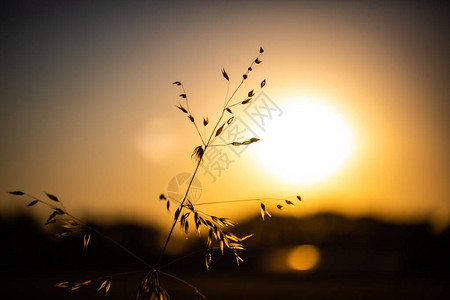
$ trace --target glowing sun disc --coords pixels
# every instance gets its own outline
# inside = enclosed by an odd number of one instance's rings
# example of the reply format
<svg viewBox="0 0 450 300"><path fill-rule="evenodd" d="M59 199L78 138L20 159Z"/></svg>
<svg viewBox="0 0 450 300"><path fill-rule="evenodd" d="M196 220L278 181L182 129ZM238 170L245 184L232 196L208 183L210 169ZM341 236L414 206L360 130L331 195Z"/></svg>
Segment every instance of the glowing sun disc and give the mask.
<svg viewBox="0 0 450 300"><path fill-rule="evenodd" d="M354 139L350 128L338 112L331 107L316 100L305 98L300 98L280 104L283 115L267 124L266 131L262 136L262 140L259 144L252 148L253 154L259 164L275 177L291 183L313 183L325 179L341 168L349 157L353 149Z"/></svg>

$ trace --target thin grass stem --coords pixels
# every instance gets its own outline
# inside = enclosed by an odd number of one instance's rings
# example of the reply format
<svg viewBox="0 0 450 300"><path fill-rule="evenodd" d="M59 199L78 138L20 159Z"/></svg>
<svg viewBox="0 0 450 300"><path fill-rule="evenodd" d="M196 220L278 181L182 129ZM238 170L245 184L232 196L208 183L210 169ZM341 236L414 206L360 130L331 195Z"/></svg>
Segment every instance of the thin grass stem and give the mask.
<svg viewBox="0 0 450 300"><path fill-rule="evenodd" d="M192 116L192 114L190 110L189 104L188 97L183 84L181 84L182 89L184 94L186 98L185 97L186 103L186 107L189 114L190 115ZM199 130L195 121L194 119L193 123L198 134L201 140L203 145L205 145L205 144L204 140Z"/></svg>
<svg viewBox="0 0 450 300"><path fill-rule="evenodd" d="M296 197L296 195L292 195L294 196L291 196L283 198L264 198L244 199L239 199L222 201L210 202L204 202L196 203L195 206L213 205L220 204L225 204L241 202L252 202L259 201L257 202L264 201L283 201L290 198Z"/></svg>
<svg viewBox="0 0 450 300"><path fill-rule="evenodd" d="M207 297L202 294L200 292L195 286L184 280L183 279L168 273L158 270L157 272L164 275L179 281L195 290L196 294L197 293L206 299L206 298Z"/></svg>
<svg viewBox="0 0 450 300"><path fill-rule="evenodd" d="M151 268L153 268L153 266L152 266L143 259L121 244L112 238L93 227L87 224L88 223L71 214L65 209L63 209L64 214L79 222L79 223L83 225L90 231L92 231L96 233L104 238L108 240L120 248L139 261L145 265ZM23 194L25 195L44 204L53 209L57 209L57 207L38 198L26 193ZM59 201L58 202L62 204L62 203L63 202Z"/></svg>

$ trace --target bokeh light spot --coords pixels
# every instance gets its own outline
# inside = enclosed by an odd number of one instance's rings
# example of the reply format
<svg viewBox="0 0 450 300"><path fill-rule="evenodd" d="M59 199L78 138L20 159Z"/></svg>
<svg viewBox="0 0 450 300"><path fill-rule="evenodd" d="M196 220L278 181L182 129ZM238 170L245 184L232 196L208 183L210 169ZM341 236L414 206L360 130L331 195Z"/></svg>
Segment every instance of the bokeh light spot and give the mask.
<svg viewBox="0 0 450 300"><path fill-rule="evenodd" d="M295 270L304 271L312 269L317 266L320 260L320 252L318 248L312 245L301 245L292 249L288 255L287 259L290 267Z"/></svg>

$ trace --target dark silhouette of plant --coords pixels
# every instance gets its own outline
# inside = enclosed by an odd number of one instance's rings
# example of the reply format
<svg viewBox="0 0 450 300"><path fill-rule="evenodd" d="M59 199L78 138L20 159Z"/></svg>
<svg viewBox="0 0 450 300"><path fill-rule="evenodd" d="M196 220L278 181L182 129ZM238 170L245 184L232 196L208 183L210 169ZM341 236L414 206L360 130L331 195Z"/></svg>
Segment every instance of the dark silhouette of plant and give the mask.
<svg viewBox="0 0 450 300"><path fill-rule="evenodd" d="M177 207L173 215L173 223L167 236L163 247L155 264L151 264L131 251L126 247L68 212L61 201L54 195L46 193L47 198L52 201L45 201L21 191L10 192L10 194L29 197L32 201L26 206L33 206L40 203L49 207L51 212L44 225L49 225L57 222L64 228L64 232L58 233L58 237L67 237L78 231L83 232L83 250L87 250L93 233L107 239L144 265L145 269L99 277L95 279L75 283L69 282L61 282L56 284L57 287L73 290L98 282L99 286L98 291L103 291L107 295L111 287L113 277L139 272L146 273L138 287L136 300L153 299L170 299L169 294L161 283L160 274L175 279L188 286L194 290L196 299L207 299L195 286L181 278L165 272L161 269L188 256L184 256L162 265L166 251L177 223L186 235L192 227L199 233L202 227L207 229L205 256L206 270L210 269L212 257L211 250L219 250L223 256L227 251L232 253L238 265L244 261L239 253L245 249L243 242L254 235L239 237L228 230L236 223L225 217L217 217L197 208L201 206L254 201L260 202L260 212L263 220L271 215L266 207L267 202L274 204L278 210L285 210L284 205L295 207L293 198L301 202L301 197L297 195L281 198L263 198L208 202L193 204L188 195L195 177L203 162L205 153L212 147L223 146L242 147L261 141L257 137L242 141L231 141L226 144L215 144L216 139L234 120L234 109L253 102L255 95L267 84L265 79L261 81L257 90L251 89L243 100L233 100L254 67L262 62L260 58L264 51L261 47L257 56L250 64L234 91L229 96L230 84L230 77L222 67L222 74L227 82L227 91L224 103L218 120L211 126L208 117L203 118L199 125L189 106L189 98L182 83L178 81L172 83L182 89L182 93L179 95L184 103L179 103L177 107L184 114L193 125L202 143L193 150L192 157L195 167L182 200L178 201L163 194L159 196L160 201L166 201L166 208L170 211L170 201L174 201ZM203 125L205 134L198 129ZM212 127L207 136L207 129Z"/></svg>

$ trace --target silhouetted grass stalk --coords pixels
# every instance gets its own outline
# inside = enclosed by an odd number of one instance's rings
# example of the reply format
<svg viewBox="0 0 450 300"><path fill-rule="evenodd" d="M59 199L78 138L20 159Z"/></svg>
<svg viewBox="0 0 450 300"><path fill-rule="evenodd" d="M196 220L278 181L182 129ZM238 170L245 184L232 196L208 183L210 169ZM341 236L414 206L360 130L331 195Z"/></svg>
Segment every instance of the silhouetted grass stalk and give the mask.
<svg viewBox="0 0 450 300"><path fill-rule="evenodd" d="M163 248L156 264L157 269L161 262L166 250L171 237L174 229L178 221L178 219L181 214L177 215L174 221L167 237ZM180 204L180 209L182 208L187 198L188 193L192 185L192 183L199 168L201 163L200 159L197 164L192 177L189 183L185 194L184 195L182 202Z"/></svg>
<svg viewBox="0 0 450 300"><path fill-rule="evenodd" d="M141 282L137 292L137 300L150 299L170 299L169 295L161 284L158 273L176 280L193 289L197 300L207 298L193 285L183 279L160 270L191 256L206 251L205 262L209 271L211 259L211 250L219 250L224 256L224 248L233 251L238 266L243 261L238 252L246 248L240 243L253 236L253 234L242 237L238 237L222 228L229 226L234 226L234 222L227 218L220 218L194 208L199 206L225 204L244 202L260 202L260 209L262 220L266 216L271 216L263 201L273 204L282 202L293 207L294 203L288 199L295 198L301 202L301 197L297 195L281 198L265 198L243 199L207 202L192 204L188 197L193 182L204 159L205 152L211 147L218 146L243 146L258 142L259 138L252 138L246 141L235 141L225 144L213 144L214 140L222 133L223 129L229 126L234 121L234 114L230 108L250 103L255 95L255 90L249 91L246 99L237 102L230 105L230 103L242 86L248 75L253 69L254 64L261 64L260 57L264 51L261 47L258 56L251 63L238 85L229 97L230 79L224 68L221 75L227 80L227 89L223 107L220 115L207 139L206 128L209 123L208 117L203 118L204 134L202 135L190 109L188 96L182 83L177 81L172 83L181 87L183 92L180 96L186 101L186 108L180 104L176 107L187 115L188 119L192 122L201 141L201 145L196 147L192 155L196 161L196 165L181 202L174 199L168 199L164 194L160 194L160 200L167 200L167 210L171 210L169 201L174 200L177 204L173 222L154 267L123 245L80 219L69 213L62 202L54 195L46 194L49 199L61 206L61 207L20 191L10 192L11 195L26 196L33 200L27 206L33 206L40 202L49 207L52 211L45 225L54 224L57 220L66 223L62 226L70 230L57 235L60 237L72 235L71 229L81 225L85 228L83 250L87 249L90 241L92 232L108 240L147 267L149 269L118 273L76 283L64 282L59 283L55 286L75 290L90 284L94 281L103 281L97 291L103 290L107 294L111 286L113 277L143 272L147 273ZM177 223L187 235L189 231L189 218L193 214L195 229L199 234L201 226L208 228L207 247L182 256L162 265L165 254ZM232 115L227 121L223 122L226 112ZM266 79L260 83L260 90L266 85ZM284 210L284 205L276 204L277 209ZM71 219L62 219L57 217L64 215ZM213 246L213 242L217 243L217 246Z"/></svg>
<svg viewBox="0 0 450 300"><path fill-rule="evenodd" d="M240 88L247 77L255 61L259 61L260 56L263 52L261 47L260 53L255 60L253 60L243 78L228 100L225 101L221 114L209 136L207 142L205 143L196 123L194 118L193 123L198 134L204 146L203 154L199 158L196 166L187 188L182 201L179 207L181 210L186 200L194 179L200 166L203 161L204 155L213 140L213 135L215 138L218 134L214 135L225 114L227 107L229 103ZM176 225L181 214L176 216L176 217L171 228L167 237L162 251L157 262L156 267L160 265L171 237L174 229ZM189 106L188 95L187 95L183 84L180 83L179 86L181 86L186 103L187 110L190 116L192 116ZM224 69L223 68L223 73L228 82L227 87L226 99L228 95L230 84L229 78Z"/></svg>

